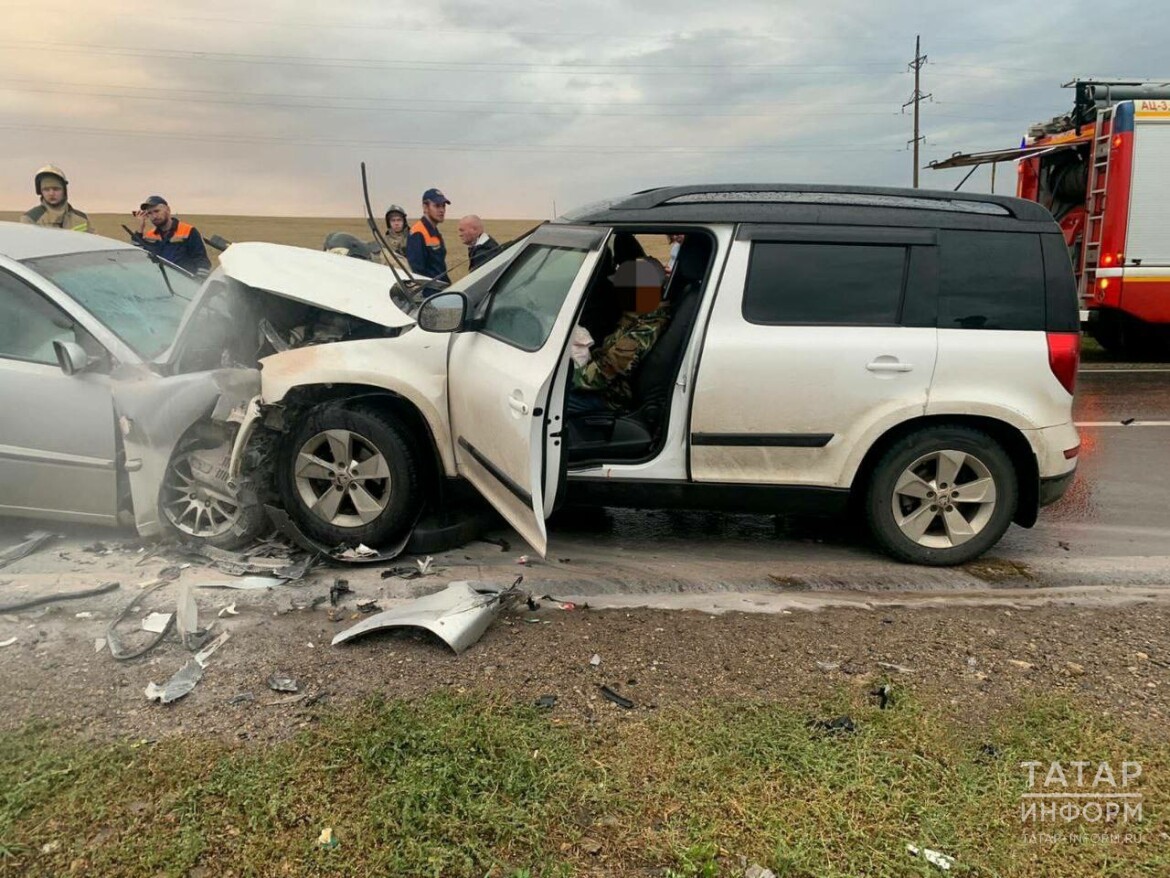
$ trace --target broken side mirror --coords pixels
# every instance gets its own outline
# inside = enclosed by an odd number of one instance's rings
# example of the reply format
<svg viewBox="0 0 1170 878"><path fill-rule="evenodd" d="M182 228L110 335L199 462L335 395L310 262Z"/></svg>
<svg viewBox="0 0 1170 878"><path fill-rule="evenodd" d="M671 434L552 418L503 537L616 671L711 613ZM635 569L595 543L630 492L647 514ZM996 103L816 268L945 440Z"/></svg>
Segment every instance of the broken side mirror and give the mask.
<svg viewBox="0 0 1170 878"><path fill-rule="evenodd" d="M65 375L72 376L86 371L97 362L97 358L91 358L77 342L54 340L53 345L58 364Z"/></svg>
<svg viewBox="0 0 1170 878"><path fill-rule="evenodd" d="M426 299L420 307L417 317L418 324L423 330L439 333L455 332L462 328L466 318L467 301L462 292L439 293Z"/></svg>

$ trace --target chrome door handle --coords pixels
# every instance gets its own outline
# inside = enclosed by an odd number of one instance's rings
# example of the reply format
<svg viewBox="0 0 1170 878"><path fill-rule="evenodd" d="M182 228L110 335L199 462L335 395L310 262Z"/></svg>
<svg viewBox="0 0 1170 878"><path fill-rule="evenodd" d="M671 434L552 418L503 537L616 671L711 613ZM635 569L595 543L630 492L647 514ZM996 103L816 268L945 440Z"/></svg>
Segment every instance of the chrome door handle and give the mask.
<svg viewBox="0 0 1170 878"><path fill-rule="evenodd" d="M910 364L896 361L878 359L867 364L866 369L871 372L903 373L912 371L914 367Z"/></svg>

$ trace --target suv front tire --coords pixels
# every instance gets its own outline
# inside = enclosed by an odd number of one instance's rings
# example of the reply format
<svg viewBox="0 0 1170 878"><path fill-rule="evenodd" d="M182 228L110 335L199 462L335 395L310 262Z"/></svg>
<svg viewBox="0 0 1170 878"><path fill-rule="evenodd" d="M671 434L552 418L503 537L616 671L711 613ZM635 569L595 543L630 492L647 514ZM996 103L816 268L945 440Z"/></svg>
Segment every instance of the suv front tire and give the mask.
<svg viewBox="0 0 1170 878"><path fill-rule="evenodd" d="M903 562L934 566L963 564L979 556L1000 539L1015 516L1019 494L1016 469L1006 451L987 433L970 427L941 425L921 429L894 443L879 459L869 483L865 501L866 520L874 538L884 551Z"/></svg>

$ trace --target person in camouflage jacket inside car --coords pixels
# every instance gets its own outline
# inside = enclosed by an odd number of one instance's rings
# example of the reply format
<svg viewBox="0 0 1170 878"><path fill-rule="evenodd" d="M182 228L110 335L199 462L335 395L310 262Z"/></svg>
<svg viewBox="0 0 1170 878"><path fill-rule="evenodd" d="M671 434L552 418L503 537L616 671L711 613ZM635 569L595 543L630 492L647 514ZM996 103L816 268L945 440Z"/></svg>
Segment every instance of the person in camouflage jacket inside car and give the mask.
<svg viewBox="0 0 1170 878"><path fill-rule="evenodd" d="M567 410L570 414L582 412L627 409L636 404L630 379L646 353L652 348L670 320L669 305L661 301L664 272L657 260L641 258L622 264L610 279L616 294L623 297L625 306L617 326L591 354L588 361L574 369L572 390L567 401Z"/></svg>

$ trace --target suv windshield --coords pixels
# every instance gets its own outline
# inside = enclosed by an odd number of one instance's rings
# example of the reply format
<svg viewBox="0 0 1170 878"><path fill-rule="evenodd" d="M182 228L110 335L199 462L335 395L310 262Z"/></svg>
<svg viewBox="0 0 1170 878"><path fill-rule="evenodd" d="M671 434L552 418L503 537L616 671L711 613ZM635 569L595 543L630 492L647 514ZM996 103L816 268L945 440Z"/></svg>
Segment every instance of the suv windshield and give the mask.
<svg viewBox="0 0 1170 878"><path fill-rule="evenodd" d="M91 252L27 260L27 265L63 290L145 360L154 359L171 345L186 307L199 288L200 282L165 263L153 261L146 252L135 249Z"/></svg>

